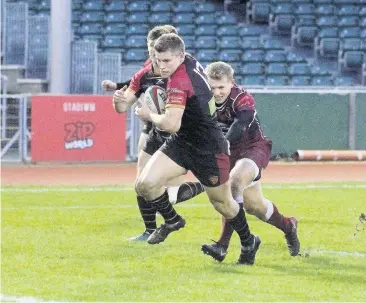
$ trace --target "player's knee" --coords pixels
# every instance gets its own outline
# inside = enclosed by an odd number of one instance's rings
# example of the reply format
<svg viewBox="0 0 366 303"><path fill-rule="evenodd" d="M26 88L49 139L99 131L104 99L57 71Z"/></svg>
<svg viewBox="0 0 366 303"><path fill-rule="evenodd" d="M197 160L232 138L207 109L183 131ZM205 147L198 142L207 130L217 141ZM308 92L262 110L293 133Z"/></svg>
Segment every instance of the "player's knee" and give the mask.
<svg viewBox="0 0 366 303"><path fill-rule="evenodd" d="M136 180L135 185L135 192L144 197L148 195L154 187L154 185L150 178L142 178L141 176Z"/></svg>

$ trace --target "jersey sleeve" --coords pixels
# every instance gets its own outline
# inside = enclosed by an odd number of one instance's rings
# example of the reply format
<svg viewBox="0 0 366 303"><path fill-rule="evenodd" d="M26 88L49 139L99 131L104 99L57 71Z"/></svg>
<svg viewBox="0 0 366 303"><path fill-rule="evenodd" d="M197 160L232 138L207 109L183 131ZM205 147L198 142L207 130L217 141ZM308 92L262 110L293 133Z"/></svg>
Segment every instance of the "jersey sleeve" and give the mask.
<svg viewBox="0 0 366 303"><path fill-rule="evenodd" d="M184 73L180 72L175 73L169 80L167 86L167 99L166 108L172 107L185 108L187 100L188 95L188 91L185 89L185 85L184 85L186 81Z"/></svg>
<svg viewBox="0 0 366 303"><path fill-rule="evenodd" d="M233 109L236 114L237 114L242 111L249 111L247 110L254 111L255 109L255 102L253 96L247 93L243 93L239 95L238 95L236 99L233 104Z"/></svg>
<svg viewBox="0 0 366 303"><path fill-rule="evenodd" d="M129 87L132 90L136 93L137 93L140 91L141 87L141 79L148 70L148 67L145 67L143 68L134 74L131 80Z"/></svg>

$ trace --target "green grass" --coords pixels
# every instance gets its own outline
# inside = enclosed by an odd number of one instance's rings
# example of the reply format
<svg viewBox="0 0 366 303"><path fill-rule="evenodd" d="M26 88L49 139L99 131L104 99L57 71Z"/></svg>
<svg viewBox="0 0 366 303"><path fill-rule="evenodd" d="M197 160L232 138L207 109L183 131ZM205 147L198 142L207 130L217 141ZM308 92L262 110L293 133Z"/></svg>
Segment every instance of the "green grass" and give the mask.
<svg viewBox="0 0 366 303"><path fill-rule="evenodd" d="M221 265L200 252L200 245L217 238L220 232L221 220L204 195L179 205L175 208L188 220L185 228L173 234L162 244L153 246L145 243L131 243L125 239L142 232L142 224L132 190L84 191L61 191L57 189L45 192L14 192L10 186L2 193L2 293L11 296L28 296L46 300L75 301L182 301L187 302L202 301L365 301L366 294L366 231L361 231L354 237L355 226L359 215L366 212L366 186L360 188L280 189L264 188L265 196L274 202L283 214L294 215L299 219L299 236L302 243L302 252L307 251L310 257L289 257L282 232L251 216L247 216L253 232L261 237L262 243L254 267L236 265L240 250L238 237L234 235L228 256ZM362 253L345 255L341 251Z"/></svg>

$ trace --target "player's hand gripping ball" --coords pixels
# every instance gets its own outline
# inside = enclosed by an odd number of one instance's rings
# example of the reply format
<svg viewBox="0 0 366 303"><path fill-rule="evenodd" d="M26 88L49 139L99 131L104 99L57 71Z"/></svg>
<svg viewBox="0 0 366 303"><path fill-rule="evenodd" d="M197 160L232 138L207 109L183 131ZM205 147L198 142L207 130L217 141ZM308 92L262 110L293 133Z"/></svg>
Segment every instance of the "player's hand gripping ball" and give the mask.
<svg viewBox="0 0 366 303"><path fill-rule="evenodd" d="M155 85L153 85L148 88L145 93L144 97L144 101L147 106L151 111L152 112L158 114L164 114L165 110L165 107L167 99L167 94L165 90L159 86Z"/></svg>

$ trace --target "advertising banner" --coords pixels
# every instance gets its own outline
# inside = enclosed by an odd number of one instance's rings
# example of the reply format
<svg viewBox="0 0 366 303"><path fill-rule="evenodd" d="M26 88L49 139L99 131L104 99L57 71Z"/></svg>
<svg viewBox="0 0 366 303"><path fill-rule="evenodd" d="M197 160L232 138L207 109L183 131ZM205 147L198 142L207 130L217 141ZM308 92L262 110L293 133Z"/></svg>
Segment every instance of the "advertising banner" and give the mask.
<svg viewBox="0 0 366 303"><path fill-rule="evenodd" d="M31 103L31 157L33 162L48 162L52 161L71 162L96 161L124 161L126 157L126 114L121 115L115 112L112 106L112 96L80 95L62 95L58 96L38 95L32 96Z"/></svg>

